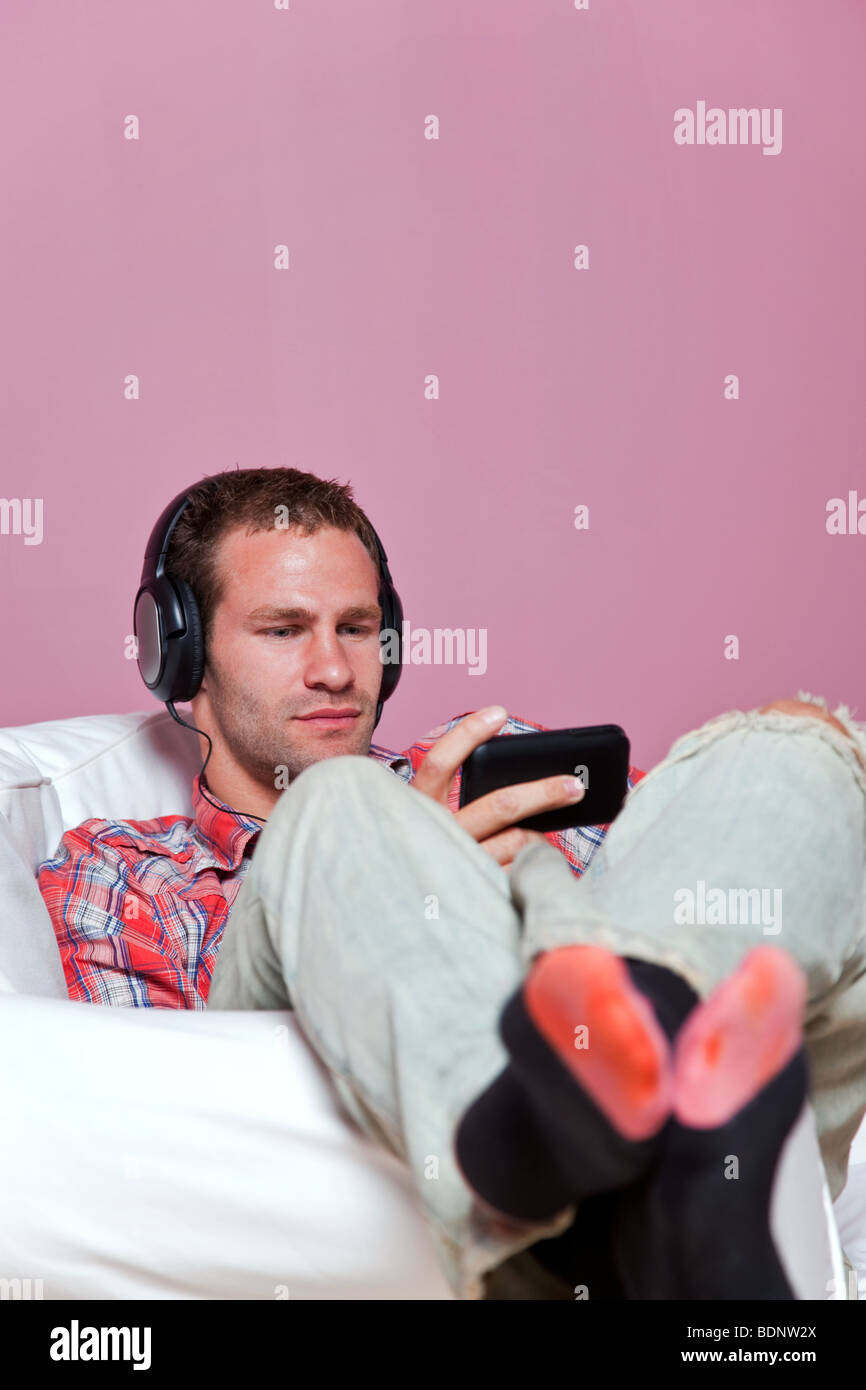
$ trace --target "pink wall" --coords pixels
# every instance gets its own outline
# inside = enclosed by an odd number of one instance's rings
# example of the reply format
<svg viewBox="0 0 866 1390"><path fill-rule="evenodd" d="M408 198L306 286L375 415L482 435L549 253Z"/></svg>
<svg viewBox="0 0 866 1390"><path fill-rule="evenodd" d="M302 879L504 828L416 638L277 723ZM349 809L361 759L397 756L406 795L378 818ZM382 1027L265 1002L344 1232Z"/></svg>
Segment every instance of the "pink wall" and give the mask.
<svg viewBox="0 0 866 1390"><path fill-rule="evenodd" d="M803 688L866 714L865 535L828 535L828 500L865 495L864 8L853 0L734 0L714 8L686 0L594 0L582 11L571 0L291 1L288 11L263 3L92 0L88 6L11 6L0 21L4 97L2 258L4 428L3 498L44 499L42 544L0 534L3 673L0 724L157 707L123 653L144 542L163 504L190 481L226 467L292 465L348 481L382 534L412 627L487 628L487 674L447 665L408 668L376 738L397 748L449 715L493 701L552 726L615 720L630 732L634 762L651 767L678 733L727 708L752 706ZM674 143L674 111L698 105L782 110L782 147ZM140 400L123 399L128 373L140 376ZM573 268L574 246L589 246L589 270ZM290 269L274 269L274 246L289 246ZM574 529L577 504L589 505L589 531ZM437 373L441 398L425 400L424 380ZM729 373L739 376L740 399L724 399ZM128 115L139 117L140 139L123 138ZM440 119L439 140L424 139L428 115ZM739 660L725 659L727 635L739 638Z"/></svg>

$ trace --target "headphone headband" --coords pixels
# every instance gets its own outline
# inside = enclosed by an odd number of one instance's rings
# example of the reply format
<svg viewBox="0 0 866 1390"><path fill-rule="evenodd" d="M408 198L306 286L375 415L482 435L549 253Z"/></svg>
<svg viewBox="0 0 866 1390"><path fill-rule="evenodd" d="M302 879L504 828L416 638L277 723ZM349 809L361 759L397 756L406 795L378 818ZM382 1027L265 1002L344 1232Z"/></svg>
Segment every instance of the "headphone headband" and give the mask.
<svg viewBox="0 0 866 1390"><path fill-rule="evenodd" d="M167 572L166 563L172 536L180 517L196 493L217 479L207 477L177 495L163 510L152 530L146 546L140 582L134 604L134 630L137 642L137 662L144 684L162 702L190 701L199 689L204 672L204 639L198 602L189 584L184 580ZM379 601L382 611L380 631L387 629L397 631L400 657L397 662L384 662L374 729L380 720L384 702L394 693L402 671L403 646L402 637L403 609L388 568L387 556L379 536L370 524L379 556L380 576Z"/></svg>

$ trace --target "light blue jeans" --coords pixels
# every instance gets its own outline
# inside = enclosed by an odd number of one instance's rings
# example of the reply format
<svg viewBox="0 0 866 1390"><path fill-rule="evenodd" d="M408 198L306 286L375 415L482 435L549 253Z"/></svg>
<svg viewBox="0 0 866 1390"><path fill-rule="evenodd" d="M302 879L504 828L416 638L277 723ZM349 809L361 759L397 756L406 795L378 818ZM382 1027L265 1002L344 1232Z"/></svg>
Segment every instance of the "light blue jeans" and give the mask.
<svg viewBox="0 0 866 1390"><path fill-rule="evenodd" d="M728 712L676 740L667 757L636 785L580 879L550 842L530 844L505 871L459 825L451 813L367 757L336 757L310 766L284 791L259 838L248 873L226 926L209 996L210 1009L275 1009L290 1005L356 1122L409 1166L446 1275L459 1298L486 1298L485 1275L539 1240L560 1234L573 1222L577 1207L570 1206L545 1225L508 1230L479 1208L455 1164L452 1140L462 1113L509 1060L497 1033L498 1014L539 951L584 941L667 966L681 974L702 998L759 942L782 946L798 960L808 979L805 1039L818 1135L833 1199L844 1187L848 1150L866 1107L866 731L841 705L834 713L855 741L820 719L773 711ZM823 698L798 695L827 709Z"/></svg>

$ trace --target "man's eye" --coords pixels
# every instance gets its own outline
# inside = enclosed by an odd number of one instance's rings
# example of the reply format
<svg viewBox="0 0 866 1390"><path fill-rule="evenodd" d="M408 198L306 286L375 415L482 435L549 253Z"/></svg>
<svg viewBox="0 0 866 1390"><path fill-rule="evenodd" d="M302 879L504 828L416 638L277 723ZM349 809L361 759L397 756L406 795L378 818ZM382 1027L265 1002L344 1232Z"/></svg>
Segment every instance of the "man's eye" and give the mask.
<svg viewBox="0 0 866 1390"><path fill-rule="evenodd" d="M373 630L365 626L359 625L343 624L342 630L354 634L366 635ZM265 630L266 635L279 636L291 633L295 633L300 630L296 627L283 627Z"/></svg>

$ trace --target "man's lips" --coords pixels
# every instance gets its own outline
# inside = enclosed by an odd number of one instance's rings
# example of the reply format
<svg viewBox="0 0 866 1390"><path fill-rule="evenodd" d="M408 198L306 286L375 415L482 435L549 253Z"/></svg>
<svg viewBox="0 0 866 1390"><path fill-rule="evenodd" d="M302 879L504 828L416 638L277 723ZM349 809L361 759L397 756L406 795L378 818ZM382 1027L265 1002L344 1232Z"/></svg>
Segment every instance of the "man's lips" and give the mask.
<svg viewBox="0 0 866 1390"><path fill-rule="evenodd" d="M315 711L308 715L297 717L300 721L317 728L328 729L339 729L350 728L361 712L353 708L348 708L344 710L327 710Z"/></svg>

